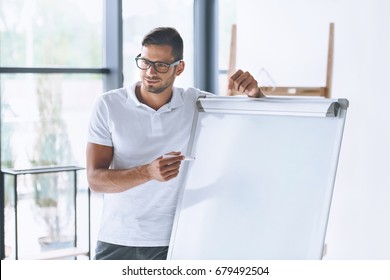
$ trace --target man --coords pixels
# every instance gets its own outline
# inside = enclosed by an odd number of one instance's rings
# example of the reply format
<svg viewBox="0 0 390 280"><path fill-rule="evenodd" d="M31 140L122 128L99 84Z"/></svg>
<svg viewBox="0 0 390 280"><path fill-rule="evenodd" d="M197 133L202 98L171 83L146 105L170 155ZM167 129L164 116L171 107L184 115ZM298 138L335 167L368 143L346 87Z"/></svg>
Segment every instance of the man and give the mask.
<svg viewBox="0 0 390 280"><path fill-rule="evenodd" d="M195 104L198 97L207 93L194 88L182 89L173 86L175 80L185 69L183 58L183 42L179 33L174 28L156 28L144 37L140 54L136 58L136 64L140 71L141 81L130 86L105 93L97 101L90 122L87 149L87 178L92 191L104 193L104 202L102 218L96 250L96 259L166 259L179 188L178 179L181 162L186 151L195 110ZM228 89L245 93L251 97L259 97L263 96L255 79L247 72L239 70L230 79ZM168 153L171 157L164 157Z"/></svg>

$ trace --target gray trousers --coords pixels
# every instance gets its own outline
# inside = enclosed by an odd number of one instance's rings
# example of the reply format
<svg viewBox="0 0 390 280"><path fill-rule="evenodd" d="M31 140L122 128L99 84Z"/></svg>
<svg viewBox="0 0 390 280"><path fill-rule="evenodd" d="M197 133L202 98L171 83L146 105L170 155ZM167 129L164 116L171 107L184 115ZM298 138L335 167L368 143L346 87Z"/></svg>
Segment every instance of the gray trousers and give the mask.
<svg viewBox="0 0 390 280"><path fill-rule="evenodd" d="M132 247L113 244L108 243L100 241L97 241L97 244L95 252L95 259L98 260L166 260L168 251L168 246L154 247Z"/></svg>

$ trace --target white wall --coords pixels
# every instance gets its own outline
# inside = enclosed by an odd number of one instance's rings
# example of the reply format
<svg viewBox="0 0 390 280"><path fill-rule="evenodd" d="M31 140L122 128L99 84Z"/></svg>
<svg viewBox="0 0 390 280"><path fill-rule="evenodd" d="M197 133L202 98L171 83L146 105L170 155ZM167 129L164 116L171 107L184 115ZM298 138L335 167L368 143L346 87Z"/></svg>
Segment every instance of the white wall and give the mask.
<svg viewBox="0 0 390 280"><path fill-rule="evenodd" d="M239 68L249 70L256 76L262 67L266 68L278 85L313 86L325 86L328 29L330 21L335 23L335 50L332 97L349 99L350 103L347 118L326 241L328 249L325 259L390 259L390 72L390 1L386 0L241 0L238 4L238 50L237 59Z"/></svg>

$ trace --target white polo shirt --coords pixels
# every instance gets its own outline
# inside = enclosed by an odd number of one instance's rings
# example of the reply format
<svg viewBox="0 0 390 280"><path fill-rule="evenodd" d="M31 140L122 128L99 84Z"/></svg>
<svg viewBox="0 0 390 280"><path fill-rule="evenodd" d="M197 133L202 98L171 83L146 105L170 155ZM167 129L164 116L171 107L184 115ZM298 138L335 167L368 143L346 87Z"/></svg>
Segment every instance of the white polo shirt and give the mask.
<svg viewBox="0 0 390 280"><path fill-rule="evenodd" d="M174 151L186 152L195 111L195 104L198 97L207 93L193 88L183 89L174 87L171 101L156 111L146 105L139 102L135 94L136 83L131 86L111 91L100 96L95 105L89 125L88 142L113 147L114 151L113 159L110 169L126 169L149 163L163 154ZM153 180L120 193L104 193L103 213L98 240L119 245L132 246L168 246L176 207L179 188L180 172L178 177L167 182L160 182Z"/></svg>

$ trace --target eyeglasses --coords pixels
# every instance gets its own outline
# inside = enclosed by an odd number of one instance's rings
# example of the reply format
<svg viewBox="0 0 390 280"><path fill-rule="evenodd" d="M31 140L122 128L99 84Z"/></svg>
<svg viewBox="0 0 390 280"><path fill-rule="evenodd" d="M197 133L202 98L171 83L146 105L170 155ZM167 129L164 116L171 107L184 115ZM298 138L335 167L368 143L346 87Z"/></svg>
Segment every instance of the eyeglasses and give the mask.
<svg viewBox="0 0 390 280"><path fill-rule="evenodd" d="M181 61L182 60L178 60L170 64L161 62L153 62L146 59L140 57L141 55L140 53L135 59L137 67L142 70L148 70L152 65L156 72L162 73L166 73L168 72L170 67L178 65Z"/></svg>

